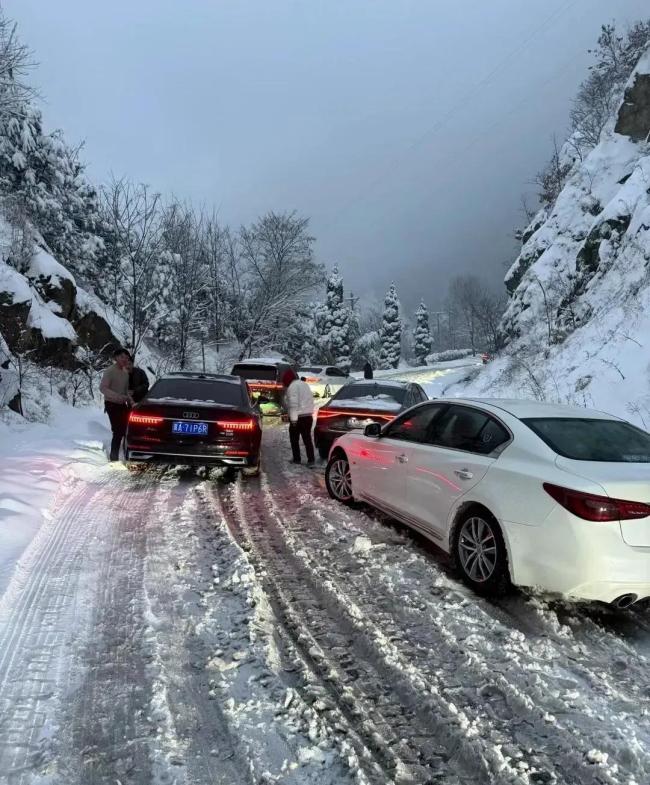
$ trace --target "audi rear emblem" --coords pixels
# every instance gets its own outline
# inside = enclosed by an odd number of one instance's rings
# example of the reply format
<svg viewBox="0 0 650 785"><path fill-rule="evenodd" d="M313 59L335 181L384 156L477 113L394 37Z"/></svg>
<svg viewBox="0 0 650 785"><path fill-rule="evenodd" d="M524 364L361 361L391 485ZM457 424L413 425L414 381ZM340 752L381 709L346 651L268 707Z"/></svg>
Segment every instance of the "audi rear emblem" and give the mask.
<svg viewBox="0 0 650 785"><path fill-rule="evenodd" d="M188 419L198 419L199 417L199 413L195 412L183 412L183 418Z"/></svg>

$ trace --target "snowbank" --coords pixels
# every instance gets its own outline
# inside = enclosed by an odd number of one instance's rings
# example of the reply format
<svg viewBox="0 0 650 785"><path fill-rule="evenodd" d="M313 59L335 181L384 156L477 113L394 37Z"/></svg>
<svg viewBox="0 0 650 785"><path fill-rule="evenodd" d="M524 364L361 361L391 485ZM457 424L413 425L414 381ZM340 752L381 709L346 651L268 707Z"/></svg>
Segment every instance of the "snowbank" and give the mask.
<svg viewBox="0 0 650 785"><path fill-rule="evenodd" d="M59 485L77 476L86 476L96 467L105 467L106 459L103 444L109 436L106 418L98 407L74 408L53 401L52 424L30 423L12 412L3 410L0 424L0 605L5 590L16 570L20 559L47 519Z"/></svg>

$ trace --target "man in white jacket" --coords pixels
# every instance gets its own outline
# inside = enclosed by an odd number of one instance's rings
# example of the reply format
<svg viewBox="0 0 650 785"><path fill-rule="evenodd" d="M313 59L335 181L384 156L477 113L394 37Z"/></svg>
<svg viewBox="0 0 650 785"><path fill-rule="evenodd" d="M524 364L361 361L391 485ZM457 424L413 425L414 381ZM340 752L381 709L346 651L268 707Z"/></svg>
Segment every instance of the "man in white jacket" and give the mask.
<svg viewBox="0 0 650 785"><path fill-rule="evenodd" d="M289 433L293 457L292 462L297 464L301 463L300 442L301 437L304 444L308 464L311 465L315 463L314 447L312 439L313 415L314 405L312 392L309 386L298 378L294 370L287 370L282 379L285 390L284 403L290 420Z"/></svg>

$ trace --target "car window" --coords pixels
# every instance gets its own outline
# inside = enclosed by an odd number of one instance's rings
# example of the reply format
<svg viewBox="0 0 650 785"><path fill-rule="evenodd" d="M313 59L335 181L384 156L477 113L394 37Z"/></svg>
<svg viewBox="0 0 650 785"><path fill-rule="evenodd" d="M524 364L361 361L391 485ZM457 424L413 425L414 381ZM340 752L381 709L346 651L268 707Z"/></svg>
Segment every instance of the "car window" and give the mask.
<svg viewBox="0 0 650 785"><path fill-rule="evenodd" d="M324 372L322 367L303 367L298 370L300 374L320 375Z"/></svg>
<svg viewBox="0 0 650 785"><path fill-rule="evenodd" d="M400 440L423 443L427 441L429 432L433 421L442 413L446 406L442 404L429 406L420 408L410 413L405 414L385 428L384 437Z"/></svg>
<svg viewBox="0 0 650 785"><path fill-rule="evenodd" d="M429 399L423 388L418 385L414 385L415 390L417 398L416 397L416 402L423 402Z"/></svg>
<svg viewBox="0 0 650 785"><path fill-rule="evenodd" d="M243 363L235 365L232 370L232 374L246 380L269 381L276 381L278 377L278 371L277 367L269 365L259 365Z"/></svg>
<svg viewBox="0 0 650 785"><path fill-rule="evenodd" d="M462 450L487 455L509 440L509 433L501 424L487 413L473 408L461 406L450 406L443 416L435 423L430 437L431 443L437 446Z"/></svg>
<svg viewBox="0 0 650 785"><path fill-rule="evenodd" d="M346 375L340 370L336 368L332 367L328 367L326 370L326 374L329 376L336 377L345 377Z"/></svg>
<svg viewBox="0 0 650 785"><path fill-rule="evenodd" d="M381 405L383 403L392 408L400 408L403 404L407 388L395 385L388 385L370 381L366 383L354 383L343 386L333 397L332 401L341 406L349 405L353 402L362 402L366 405L375 404Z"/></svg>
<svg viewBox="0 0 650 785"><path fill-rule="evenodd" d="M650 434L627 423L622 421L587 418L530 418L521 420L538 435L553 451L564 457L574 460L625 463L650 463Z"/></svg>
<svg viewBox="0 0 650 785"><path fill-rule="evenodd" d="M187 379L159 379L152 387L147 396L147 400L172 400L210 402L235 406L241 406L244 401L243 397L242 386L231 382L221 382L209 380Z"/></svg>

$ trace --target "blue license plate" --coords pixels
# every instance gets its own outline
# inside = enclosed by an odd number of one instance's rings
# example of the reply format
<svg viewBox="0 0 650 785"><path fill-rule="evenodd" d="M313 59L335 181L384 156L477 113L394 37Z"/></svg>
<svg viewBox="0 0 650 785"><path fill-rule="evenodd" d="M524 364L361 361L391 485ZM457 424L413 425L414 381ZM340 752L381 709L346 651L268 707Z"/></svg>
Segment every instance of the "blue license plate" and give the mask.
<svg viewBox="0 0 650 785"><path fill-rule="evenodd" d="M203 436L208 436L208 424L203 422L172 421L172 433L180 435Z"/></svg>

